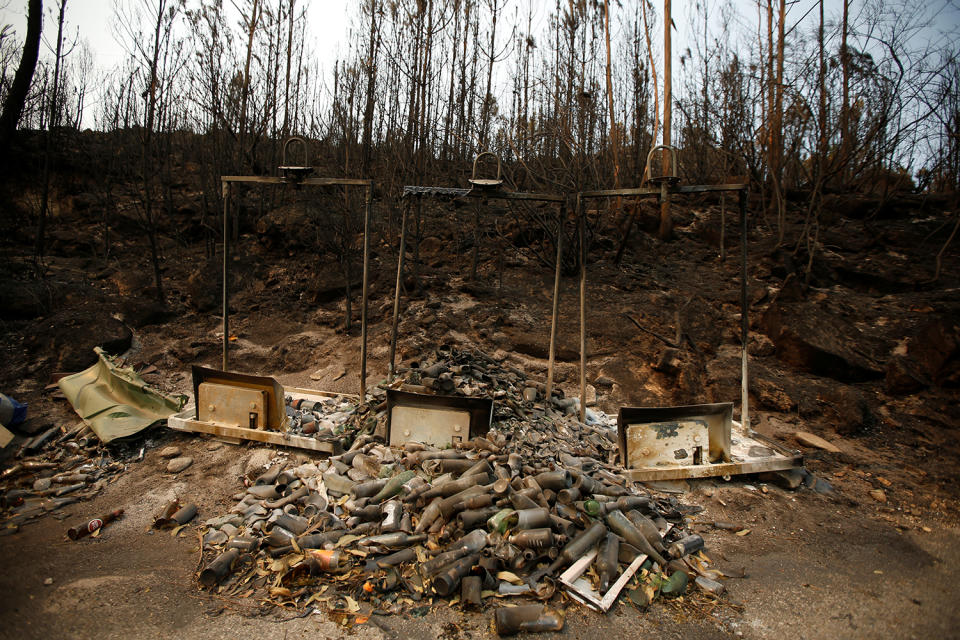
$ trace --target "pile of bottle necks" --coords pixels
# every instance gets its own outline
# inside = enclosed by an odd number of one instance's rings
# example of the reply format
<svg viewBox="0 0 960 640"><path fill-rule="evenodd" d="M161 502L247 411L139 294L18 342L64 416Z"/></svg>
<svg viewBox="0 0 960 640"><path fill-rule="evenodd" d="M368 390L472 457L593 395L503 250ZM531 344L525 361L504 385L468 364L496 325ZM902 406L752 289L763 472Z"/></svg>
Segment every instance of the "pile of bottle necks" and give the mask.
<svg viewBox="0 0 960 640"><path fill-rule="evenodd" d="M319 401L297 400L288 395L285 399L285 409L288 420L287 432L291 434L309 436L322 440L331 440L338 439L353 416L356 410L355 404L348 402L344 396L330 396Z"/></svg>
<svg viewBox="0 0 960 640"><path fill-rule="evenodd" d="M114 457L115 453L101 445L99 438L84 424L69 430L59 427L54 427L25 444L17 455L17 460L0 474L0 530L4 535L16 533L22 525L83 500L87 500L98 494L111 478L126 468L125 463Z"/></svg>
<svg viewBox="0 0 960 640"><path fill-rule="evenodd" d="M257 568L256 559L293 559L273 564L286 572L279 583L292 586L284 595L302 605L331 575L357 571L352 596L370 600L375 608L397 610L396 601L400 594L416 602L424 597L459 598L464 607L481 607L483 592L549 599L560 571L596 548L597 591L603 593L617 576L621 565L630 565L640 554L647 556L650 571L662 578L661 592L686 590L688 576L701 577L701 588L721 587L702 572L703 564L681 560L703 548L703 538L686 530L684 517L701 509L644 494L594 460L566 455L554 461L528 459L510 450L508 434L491 430L487 438L477 438L447 450L410 442L394 449L362 436L348 453L287 469L278 463L250 483L230 513L208 521L204 542L207 563L198 578L203 587L225 586ZM499 632L560 628L562 615L536 604L533 609L514 607L496 617Z"/></svg>

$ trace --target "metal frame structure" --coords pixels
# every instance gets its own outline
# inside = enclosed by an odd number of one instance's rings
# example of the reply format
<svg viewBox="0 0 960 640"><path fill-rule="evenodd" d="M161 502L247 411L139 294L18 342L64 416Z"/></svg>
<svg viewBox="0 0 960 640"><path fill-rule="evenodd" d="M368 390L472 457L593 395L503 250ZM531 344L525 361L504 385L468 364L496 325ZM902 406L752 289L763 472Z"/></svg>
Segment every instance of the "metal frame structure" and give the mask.
<svg viewBox="0 0 960 640"><path fill-rule="evenodd" d="M547 387L545 397L549 399L552 385L555 338L557 323L557 307L562 249L562 225L566 214L567 202L566 196L553 193L523 192L509 192L502 189L500 160L496 155L489 152L483 152L474 158L473 177L469 180L473 186L469 188L455 188L413 185L405 186L401 197L416 196L420 204L424 195L437 197L462 198L475 198L477 208L492 199L512 201L559 203L557 234L557 253L550 349L550 361ZM400 294L407 237L407 220L409 206L404 206L403 210L391 333L388 372L388 380L393 381L395 374L395 363L399 315ZM477 178L477 161L482 157L488 155L497 159L497 177L493 179ZM475 233L479 234L479 208L477 214L478 225ZM478 251L479 244L477 240L475 247Z"/></svg>
<svg viewBox="0 0 960 640"><path fill-rule="evenodd" d="M738 192L741 230L741 338L742 342L741 399L741 421L747 433L751 432L749 414L748 385L748 335L749 329L747 295L747 228L746 211L748 184L678 185L674 161L672 175L651 179L652 182L661 182L659 187L648 187L585 191L579 192L576 197L576 206L579 224L580 246L580 387L581 394L580 420L585 421L586 403L586 233L586 213L582 203L584 199L591 198L659 196L662 202L671 195L722 192ZM651 155L663 146L652 149L648 157L648 168Z"/></svg>
<svg viewBox="0 0 960 640"><path fill-rule="evenodd" d="M222 370L228 371L229 328L229 199L231 183L266 184L290 184L298 186L328 187L341 186L357 186L366 188L363 239L362 299L361 304L361 359L360 382L360 402L364 401L366 394L367 326L369 275L369 226L372 208L373 181L369 179L306 177L314 169L306 164L307 152L305 142L300 138L295 137L287 140L283 148L283 165L278 168L285 175L281 176L221 176L222 194L224 203L223 216L223 281L222 285L223 301L222 313L223 337ZM289 166L286 162L287 147L296 140L303 144L304 154L304 166Z"/></svg>

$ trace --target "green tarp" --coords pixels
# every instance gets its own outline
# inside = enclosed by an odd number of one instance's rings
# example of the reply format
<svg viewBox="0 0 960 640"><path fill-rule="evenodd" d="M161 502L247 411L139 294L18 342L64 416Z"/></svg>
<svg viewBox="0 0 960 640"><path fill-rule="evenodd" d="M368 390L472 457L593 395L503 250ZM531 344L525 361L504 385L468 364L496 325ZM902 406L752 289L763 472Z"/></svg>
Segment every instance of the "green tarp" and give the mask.
<svg viewBox="0 0 960 640"><path fill-rule="evenodd" d="M97 363L85 371L62 378L58 385L83 420L105 444L115 439L132 435L180 411L186 400L185 396L168 396L152 388L130 368L117 366L98 346L95 350L99 357Z"/></svg>

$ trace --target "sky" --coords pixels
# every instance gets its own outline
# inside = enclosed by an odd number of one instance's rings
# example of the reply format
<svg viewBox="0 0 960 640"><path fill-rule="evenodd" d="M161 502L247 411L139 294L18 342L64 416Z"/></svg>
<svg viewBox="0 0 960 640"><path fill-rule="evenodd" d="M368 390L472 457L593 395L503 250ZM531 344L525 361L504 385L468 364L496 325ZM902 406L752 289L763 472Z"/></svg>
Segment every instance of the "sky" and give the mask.
<svg viewBox="0 0 960 640"><path fill-rule="evenodd" d="M117 42L113 28L116 0L67 0L65 33L71 35L78 31L88 42L100 66L111 66L119 62L125 55L123 47ZM347 37L349 17L347 7L349 0L304 0L308 10L308 24L314 39L313 45L322 59L333 59L343 40ZM12 24L16 30L18 39L22 39L26 25L27 0L0 0L0 24ZM44 28L45 41L53 48L56 35L56 16L49 13L56 3L46 0L45 5ZM187 1L188 8L199 3Z"/></svg>
<svg viewBox="0 0 960 640"><path fill-rule="evenodd" d="M86 40L93 54L95 65L108 69L121 62L125 53L114 32L114 12L119 0L68 0L65 39L69 39L78 33ZM310 44L325 76L331 71L335 60L346 52L351 18L357 8L357 0L301 0L300 6L306 6ZM913 37L934 40L946 38L960 43L960 0L924 0L922 5L937 16L933 27ZM682 68L679 59L687 45L688 37L698 37L688 33L690 18L696 0L672 0L673 15L676 31L673 37L674 83L677 87ZM507 0L505 19L525 23L528 6L533 8L533 34L541 33L546 26L551 12L555 10L556 0ZM16 40L21 41L25 31L27 0L0 0L0 25L11 24L16 32ZM43 57L52 57L56 34L56 16L51 14L57 2L46 0L45 4ZM797 0L791 3L788 24L805 17L808 25L817 17L816 0ZM743 15L748 28L756 29L756 0L730 0ZM825 0L825 12L828 19L839 17L843 0ZM637 0L615 0L612 5L615 13L631 14ZM721 1L716 0L700 0L708 2L712 16L719 17ZM654 46L657 50L662 40L661 27L657 26L654 35ZM851 0L852 13L869 0ZM93 109L89 109L83 124L91 125ZM660 9L663 0L653 0L654 6ZM187 0L188 7L198 4L198 0Z"/></svg>

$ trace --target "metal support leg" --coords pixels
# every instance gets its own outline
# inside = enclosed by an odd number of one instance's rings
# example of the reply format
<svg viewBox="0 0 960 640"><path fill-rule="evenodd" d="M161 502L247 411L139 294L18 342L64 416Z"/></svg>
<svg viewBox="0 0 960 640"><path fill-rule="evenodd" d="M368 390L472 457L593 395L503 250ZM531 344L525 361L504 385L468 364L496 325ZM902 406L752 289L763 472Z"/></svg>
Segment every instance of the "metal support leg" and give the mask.
<svg viewBox="0 0 960 640"><path fill-rule="evenodd" d="M751 433L749 412L748 381L748 344L749 332L748 309L747 260L747 196L746 191L739 191L739 202L741 229L741 329L742 353L741 392L741 421L746 433Z"/></svg>
<svg viewBox="0 0 960 640"><path fill-rule="evenodd" d="M230 191L229 182L223 181L222 186L223 210L223 244L222 293L222 323L223 337L222 360L222 370L228 370L229 323L229 291L228 287L229 267L229 197Z"/></svg>
<svg viewBox="0 0 960 640"><path fill-rule="evenodd" d="M549 351L548 373L545 394L545 400L548 405L551 401L554 377L556 339L558 328L558 316L562 254L563 225L566 217L566 203L564 202L560 207L558 215L557 228L555 276L553 294L551 328Z"/></svg>
<svg viewBox="0 0 960 640"><path fill-rule="evenodd" d="M393 382L395 374L395 361L398 333L399 309L402 280L402 276L406 246L407 221L409 208L411 207L409 199L403 208L402 216L399 251L398 259L392 322L389 359L388 376L388 381Z"/></svg>
<svg viewBox="0 0 960 640"><path fill-rule="evenodd" d="M586 285L586 214L579 194L578 193L576 205L579 218L580 254L580 283L579 287L580 299L580 421L585 423L586 413Z"/></svg>
<svg viewBox="0 0 960 640"><path fill-rule="evenodd" d="M373 187L372 182L367 187L364 220L363 270L361 313L361 355L360 378L360 403L365 402L367 357L367 326L369 275L369 251L370 239L369 228L372 206L372 195Z"/></svg>

